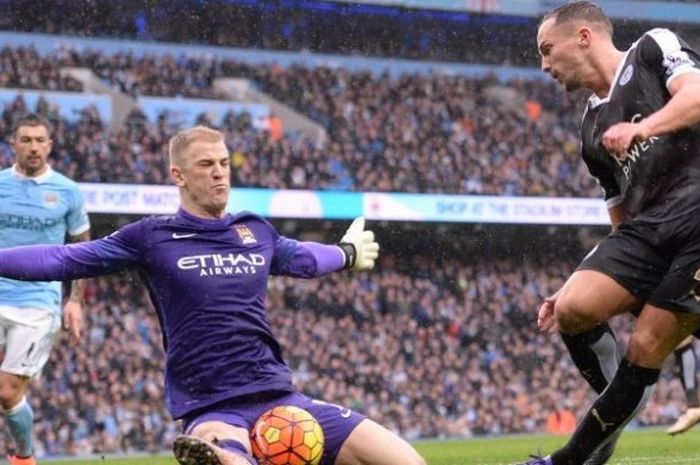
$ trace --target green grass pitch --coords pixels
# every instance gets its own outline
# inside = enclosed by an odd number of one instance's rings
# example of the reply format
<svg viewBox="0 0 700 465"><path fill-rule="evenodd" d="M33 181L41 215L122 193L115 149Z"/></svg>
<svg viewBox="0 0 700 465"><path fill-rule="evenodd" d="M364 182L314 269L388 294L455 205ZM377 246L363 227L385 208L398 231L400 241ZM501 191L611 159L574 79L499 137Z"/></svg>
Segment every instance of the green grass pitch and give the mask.
<svg viewBox="0 0 700 465"><path fill-rule="evenodd" d="M565 441L566 437L538 436L516 436L508 437L450 441L427 441L414 444L430 465L507 465L526 459L528 455L540 449L544 453L548 453ZM671 438L659 429L630 431L623 435L616 452L609 465L658 465L672 464L687 465L700 464L700 428L683 435ZM176 461L169 457L147 457L145 458L108 458L96 460L75 460L55 462L79 465L176 465Z"/></svg>

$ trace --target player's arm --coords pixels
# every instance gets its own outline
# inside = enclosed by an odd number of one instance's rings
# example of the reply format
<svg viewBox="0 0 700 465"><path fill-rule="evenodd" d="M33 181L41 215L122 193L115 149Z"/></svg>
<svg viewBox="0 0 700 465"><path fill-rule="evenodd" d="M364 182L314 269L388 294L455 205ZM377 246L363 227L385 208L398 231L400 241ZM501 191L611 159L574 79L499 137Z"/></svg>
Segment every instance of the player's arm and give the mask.
<svg viewBox="0 0 700 465"><path fill-rule="evenodd" d="M276 242L271 273L306 278L317 277L331 272L346 269L358 271L372 269L378 256L379 244L375 241L373 232L365 229L365 221L363 217L355 219L338 244L333 245L323 244L316 242L300 242L280 236Z"/></svg>
<svg viewBox="0 0 700 465"><path fill-rule="evenodd" d="M602 139L604 146L611 152L620 154L625 153L636 140L645 140L655 136L659 136L690 127L700 122L700 73L689 73L678 77L669 83L668 90L672 97L662 108L637 123L618 123L607 130Z"/></svg>
<svg viewBox="0 0 700 465"><path fill-rule="evenodd" d="M66 225L68 229L69 238L71 243L82 242L86 242L90 240L90 223L84 198L79 188L74 184L70 197L70 207L66 216ZM71 336L74 341L80 341L82 333L83 319L83 302L85 289L87 281L83 279L71 281L71 292L63 310L63 328L69 331Z"/></svg>
<svg viewBox="0 0 700 465"><path fill-rule="evenodd" d="M596 180L600 186L603 192L603 198L606 204L613 232L617 230L622 223L628 219L622 204L622 197L620 187L615 177L612 158L604 154L600 154L600 149L592 153L582 146L581 156L589 172Z"/></svg>
<svg viewBox="0 0 700 465"><path fill-rule="evenodd" d="M82 279L97 276L107 272L104 263L100 260L96 245L100 241L92 241L66 245L37 245L16 247L0 250L0 276L7 278L26 281L62 281Z"/></svg>
<svg viewBox="0 0 700 465"><path fill-rule="evenodd" d="M134 223L119 230L106 238L64 245L35 245L9 248L0 250L0 276L12 279L28 281L66 281L94 277L139 265L143 253L145 232L139 227L139 223Z"/></svg>
<svg viewBox="0 0 700 465"><path fill-rule="evenodd" d="M635 140L645 140L651 137L660 136L695 125L700 121L700 56L672 32L666 29L656 29L646 34L638 45L640 55L644 64L664 81L671 97L665 105L639 122L632 123L628 122L616 124L607 130L602 139L603 145L612 153L625 153Z"/></svg>
<svg viewBox="0 0 700 465"><path fill-rule="evenodd" d="M645 139L654 136L659 136L692 126L700 122L700 72L679 76L669 83L668 89L672 97L663 108L650 115L638 124L643 128L640 138Z"/></svg>
<svg viewBox="0 0 700 465"><path fill-rule="evenodd" d="M665 81L666 86L672 98L658 111L648 116L639 123L645 132L645 138L662 135L692 126L700 121L700 56L681 39L668 29L656 29L646 34L640 45L640 53L645 64Z"/></svg>
<svg viewBox="0 0 700 465"><path fill-rule="evenodd" d="M82 279L71 282L71 292L69 297L69 301L75 302L81 304L83 303L84 293L86 285L86 281ZM71 243L86 242L90 241L90 231L88 230L86 231L74 236L70 236Z"/></svg>
<svg viewBox="0 0 700 465"><path fill-rule="evenodd" d="M69 331L73 339L77 341L81 341L83 323L82 308L86 284L88 280L82 279L71 281L71 292L68 301L64 307L63 318L63 328ZM86 242L90 240L90 229L78 234L69 236L72 243L80 242Z"/></svg>

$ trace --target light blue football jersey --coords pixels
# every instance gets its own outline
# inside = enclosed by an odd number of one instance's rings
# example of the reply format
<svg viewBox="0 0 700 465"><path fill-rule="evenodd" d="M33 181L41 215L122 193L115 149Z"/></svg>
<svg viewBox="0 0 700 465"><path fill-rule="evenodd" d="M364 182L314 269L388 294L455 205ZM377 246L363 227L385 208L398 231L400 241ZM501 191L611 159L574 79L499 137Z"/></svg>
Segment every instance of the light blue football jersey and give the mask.
<svg viewBox="0 0 700 465"><path fill-rule="evenodd" d="M66 234L77 235L87 231L90 227L83 196L76 182L50 169L40 177L26 178L12 167L0 171L0 248L37 244L64 244ZM0 278L0 305L42 308L60 313L62 308L61 303L61 282L27 282Z"/></svg>

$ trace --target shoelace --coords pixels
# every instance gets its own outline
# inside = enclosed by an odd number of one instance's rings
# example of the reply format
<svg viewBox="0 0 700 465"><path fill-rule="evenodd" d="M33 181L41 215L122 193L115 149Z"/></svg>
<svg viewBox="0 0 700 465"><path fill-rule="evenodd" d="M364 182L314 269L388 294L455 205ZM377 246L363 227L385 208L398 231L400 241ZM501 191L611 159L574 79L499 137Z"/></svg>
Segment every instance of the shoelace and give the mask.
<svg viewBox="0 0 700 465"><path fill-rule="evenodd" d="M533 460L539 460L544 462L544 458L541 453L539 449L536 454L533 454L529 455L529 458ZM527 465L529 462L529 461L524 464L522 465Z"/></svg>

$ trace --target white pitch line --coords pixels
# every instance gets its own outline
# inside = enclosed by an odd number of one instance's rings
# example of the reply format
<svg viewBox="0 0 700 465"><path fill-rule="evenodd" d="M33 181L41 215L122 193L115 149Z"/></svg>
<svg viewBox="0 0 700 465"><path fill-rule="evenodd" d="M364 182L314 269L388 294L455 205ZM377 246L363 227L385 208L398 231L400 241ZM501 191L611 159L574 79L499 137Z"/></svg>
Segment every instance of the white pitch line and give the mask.
<svg viewBox="0 0 700 465"><path fill-rule="evenodd" d="M695 456L672 457L649 457L627 458L623 458L613 461L610 465L630 465L650 463L659 464L666 464L671 463L675 464L680 463L700 463L700 455L693 455Z"/></svg>

